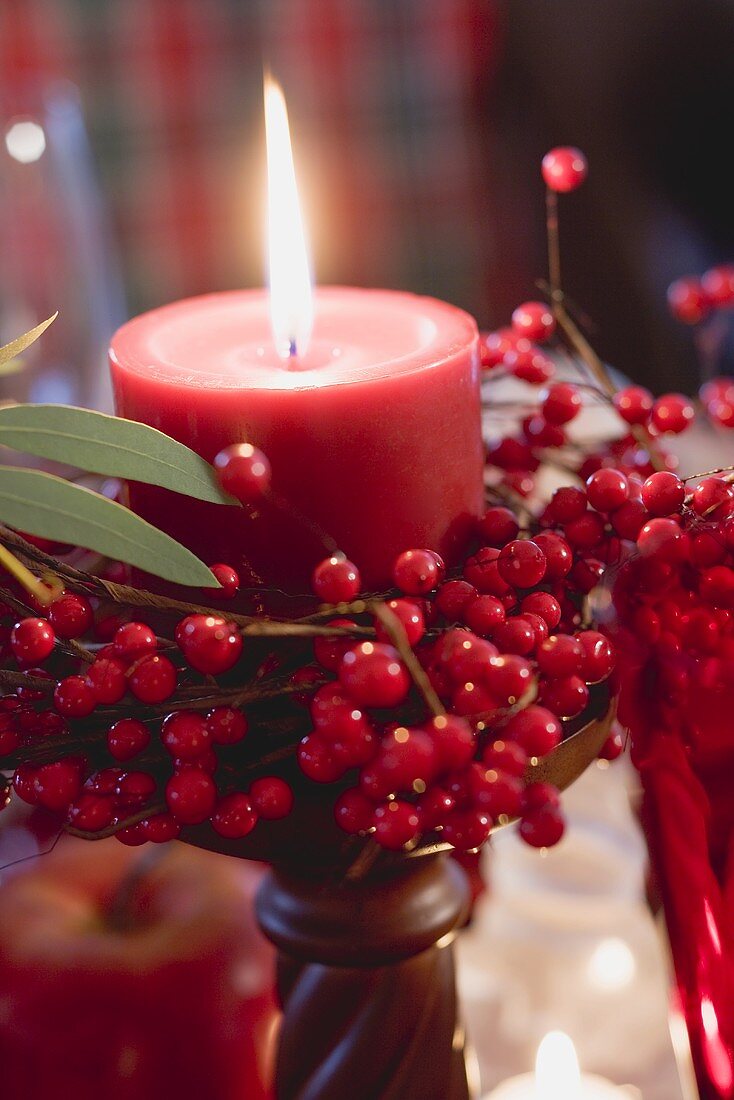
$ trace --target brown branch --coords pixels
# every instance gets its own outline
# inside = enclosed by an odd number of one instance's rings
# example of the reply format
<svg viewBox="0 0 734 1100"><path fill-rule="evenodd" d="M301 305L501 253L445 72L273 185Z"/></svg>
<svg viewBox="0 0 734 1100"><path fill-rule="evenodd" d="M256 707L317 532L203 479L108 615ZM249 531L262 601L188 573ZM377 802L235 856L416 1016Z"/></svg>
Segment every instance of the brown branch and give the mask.
<svg viewBox="0 0 734 1100"><path fill-rule="evenodd" d="M440 716L445 714L445 710L428 677L417 658L408 641L404 627L392 610L384 603L377 601L370 605L370 612L380 621L394 646L397 650L415 685L421 694L428 708L434 716Z"/></svg>

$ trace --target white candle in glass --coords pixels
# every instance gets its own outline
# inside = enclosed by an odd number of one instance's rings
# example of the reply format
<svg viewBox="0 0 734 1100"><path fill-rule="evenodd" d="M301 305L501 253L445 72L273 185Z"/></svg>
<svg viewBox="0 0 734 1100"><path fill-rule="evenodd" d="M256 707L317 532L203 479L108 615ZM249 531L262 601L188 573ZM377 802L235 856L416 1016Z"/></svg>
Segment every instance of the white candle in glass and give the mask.
<svg viewBox="0 0 734 1100"><path fill-rule="evenodd" d="M535 1072L514 1077L500 1084L485 1100L629 1100L630 1095L627 1090L595 1075L581 1073L574 1045L571 1039L563 1032L554 1031L545 1036L537 1049Z"/></svg>

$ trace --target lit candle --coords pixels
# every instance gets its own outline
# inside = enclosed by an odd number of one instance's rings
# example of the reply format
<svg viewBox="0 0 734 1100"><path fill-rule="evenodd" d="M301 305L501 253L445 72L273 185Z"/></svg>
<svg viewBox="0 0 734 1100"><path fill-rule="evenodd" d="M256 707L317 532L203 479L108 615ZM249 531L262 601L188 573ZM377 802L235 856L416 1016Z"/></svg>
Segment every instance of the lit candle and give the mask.
<svg viewBox="0 0 734 1100"><path fill-rule="evenodd" d="M535 1072L514 1077L501 1084L485 1100L629 1100L629 1093L622 1087L617 1086L602 1077L585 1073L581 1074L573 1042L564 1032L554 1031L545 1036L537 1049Z"/></svg>
<svg viewBox="0 0 734 1100"><path fill-rule="evenodd" d="M358 565L367 588L388 583L393 560L402 550L425 545L451 560L458 555L482 506L483 451L480 430L478 338L475 322L463 311L435 300L395 291L312 287L283 97L276 87L266 86L270 291L228 292L178 302L135 318L120 329L111 342L110 360L117 414L152 425L192 447L209 460L230 443L249 442L263 450L271 461L274 498L287 507L267 505L256 514L185 500L157 488L131 486L131 507L211 562L224 561L236 566L249 559L266 581L297 591L307 589L310 573L330 545L321 532Z"/></svg>

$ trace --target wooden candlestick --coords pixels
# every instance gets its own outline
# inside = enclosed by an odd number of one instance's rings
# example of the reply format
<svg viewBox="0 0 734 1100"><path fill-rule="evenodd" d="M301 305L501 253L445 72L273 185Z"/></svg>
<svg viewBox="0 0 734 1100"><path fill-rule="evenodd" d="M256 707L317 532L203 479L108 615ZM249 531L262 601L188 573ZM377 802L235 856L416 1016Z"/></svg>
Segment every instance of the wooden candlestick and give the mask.
<svg viewBox="0 0 734 1100"><path fill-rule="evenodd" d="M276 1100L459 1100L469 1100L462 1029L458 1019L452 939L468 913L469 891L462 869L443 852L381 862L359 881L316 879L309 875L273 870L257 895L257 913L262 929L279 949L278 990L283 1012L276 1071Z"/></svg>

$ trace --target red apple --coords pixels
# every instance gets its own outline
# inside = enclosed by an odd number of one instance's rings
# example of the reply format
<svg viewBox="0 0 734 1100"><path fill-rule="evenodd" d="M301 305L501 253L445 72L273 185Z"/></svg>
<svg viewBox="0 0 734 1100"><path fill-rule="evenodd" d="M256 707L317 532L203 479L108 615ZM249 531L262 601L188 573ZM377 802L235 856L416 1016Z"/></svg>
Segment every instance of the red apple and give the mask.
<svg viewBox="0 0 734 1100"><path fill-rule="evenodd" d="M18 1100L164 1100L266 1100L275 1012L272 991L274 954L256 929L251 901L261 872L246 863L176 844L127 849L113 840L90 843L64 840L52 854L38 857L6 881L0 890L0 1095Z"/></svg>

